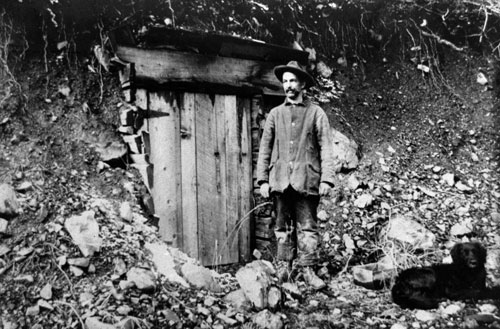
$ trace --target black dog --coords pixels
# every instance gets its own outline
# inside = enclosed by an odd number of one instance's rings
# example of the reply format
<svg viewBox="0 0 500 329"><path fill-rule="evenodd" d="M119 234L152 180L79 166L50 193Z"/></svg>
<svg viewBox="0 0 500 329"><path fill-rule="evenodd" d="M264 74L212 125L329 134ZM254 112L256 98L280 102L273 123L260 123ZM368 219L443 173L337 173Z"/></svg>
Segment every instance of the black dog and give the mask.
<svg viewBox="0 0 500 329"><path fill-rule="evenodd" d="M432 266L419 268L409 268L400 273L392 289L392 297L394 302L404 308L416 309L426 309L437 308L440 301L444 299L460 300L473 299L484 299L497 298L500 291L498 288L486 289L486 271L484 266L486 259L486 249L478 242L471 243L458 243L451 249L452 264L437 264Z"/></svg>

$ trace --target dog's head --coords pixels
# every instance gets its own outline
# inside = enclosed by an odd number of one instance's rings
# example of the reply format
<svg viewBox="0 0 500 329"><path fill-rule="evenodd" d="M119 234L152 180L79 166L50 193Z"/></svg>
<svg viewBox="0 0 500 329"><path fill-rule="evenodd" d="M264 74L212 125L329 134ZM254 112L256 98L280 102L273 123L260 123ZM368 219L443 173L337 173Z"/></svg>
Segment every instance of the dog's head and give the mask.
<svg viewBox="0 0 500 329"><path fill-rule="evenodd" d="M450 253L453 260L453 263L465 266L472 269L475 268L483 267L485 263L487 253L485 248L478 242L469 242L465 243L457 243L452 249Z"/></svg>

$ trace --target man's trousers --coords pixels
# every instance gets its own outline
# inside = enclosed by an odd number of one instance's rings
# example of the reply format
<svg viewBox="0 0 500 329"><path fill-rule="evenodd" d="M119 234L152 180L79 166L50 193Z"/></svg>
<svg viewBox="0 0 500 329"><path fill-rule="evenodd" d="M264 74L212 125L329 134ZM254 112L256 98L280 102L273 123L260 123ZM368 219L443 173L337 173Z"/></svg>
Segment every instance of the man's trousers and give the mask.
<svg viewBox="0 0 500 329"><path fill-rule="evenodd" d="M299 266L309 266L316 265L318 261L319 235L317 227L317 209L319 202L319 196L301 194L289 187L283 193L273 192L276 215L275 234L277 241L277 260L291 260L296 259L295 264Z"/></svg>

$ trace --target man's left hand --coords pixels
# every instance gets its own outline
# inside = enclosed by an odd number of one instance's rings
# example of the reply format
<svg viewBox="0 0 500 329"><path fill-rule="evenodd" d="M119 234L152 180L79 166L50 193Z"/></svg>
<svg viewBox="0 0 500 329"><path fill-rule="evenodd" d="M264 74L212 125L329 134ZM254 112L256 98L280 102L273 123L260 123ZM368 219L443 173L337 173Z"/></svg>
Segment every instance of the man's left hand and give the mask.
<svg viewBox="0 0 500 329"><path fill-rule="evenodd" d="M322 196L327 196L329 195L331 190L331 186L329 184L322 182L319 187L319 195Z"/></svg>

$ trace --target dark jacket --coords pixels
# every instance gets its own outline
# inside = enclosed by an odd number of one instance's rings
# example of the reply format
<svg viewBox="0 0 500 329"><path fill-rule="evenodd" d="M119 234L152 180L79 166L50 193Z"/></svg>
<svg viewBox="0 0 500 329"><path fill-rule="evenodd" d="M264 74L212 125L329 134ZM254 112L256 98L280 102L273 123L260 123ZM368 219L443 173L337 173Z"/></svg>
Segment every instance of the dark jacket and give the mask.
<svg viewBox="0 0 500 329"><path fill-rule="evenodd" d="M332 138L328 119L324 111L317 105L307 100L296 105L286 102L272 109L267 117L260 145L257 167L257 178L259 185L265 182L269 183L271 191L283 192L289 185L298 192L310 195L318 195L320 182L325 182L333 186L334 182L334 173Z"/></svg>

